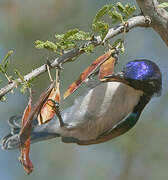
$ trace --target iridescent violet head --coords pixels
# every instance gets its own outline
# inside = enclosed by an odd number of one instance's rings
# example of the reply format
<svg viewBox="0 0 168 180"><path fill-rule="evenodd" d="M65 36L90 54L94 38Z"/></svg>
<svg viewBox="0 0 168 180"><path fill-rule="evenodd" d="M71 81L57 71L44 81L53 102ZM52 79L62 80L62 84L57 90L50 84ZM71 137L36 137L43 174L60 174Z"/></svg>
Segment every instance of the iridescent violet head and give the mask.
<svg viewBox="0 0 168 180"><path fill-rule="evenodd" d="M137 89L143 90L146 93L152 95L155 93L156 94L160 94L162 86L162 76L159 67L153 62L149 60L141 59L140 60L136 60L128 62L125 66L123 70L124 74L124 78L128 81L129 81L130 85Z"/></svg>

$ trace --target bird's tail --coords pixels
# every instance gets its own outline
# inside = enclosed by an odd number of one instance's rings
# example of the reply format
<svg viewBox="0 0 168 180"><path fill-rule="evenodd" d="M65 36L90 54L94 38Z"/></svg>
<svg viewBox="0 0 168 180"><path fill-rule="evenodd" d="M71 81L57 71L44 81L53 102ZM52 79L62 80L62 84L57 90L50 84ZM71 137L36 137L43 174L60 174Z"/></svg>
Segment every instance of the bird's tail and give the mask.
<svg viewBox="0 0 168 180"><path fill-rule="evenodd" d="M1 144L2 149L7 150L11 150L16 149L20 147L20 143L19 134L21 128L21 124L20 125L19 121L21 122L21 117L17 116L13 116L8 120L8 124L11 129L9 134L8 134L2 139ZM31 143L34 143L39 141L56 137L59 137L59 134L48 132L44 130L47 128L41 127L39 128L37 124L34 123L31 135Z"/></svg>

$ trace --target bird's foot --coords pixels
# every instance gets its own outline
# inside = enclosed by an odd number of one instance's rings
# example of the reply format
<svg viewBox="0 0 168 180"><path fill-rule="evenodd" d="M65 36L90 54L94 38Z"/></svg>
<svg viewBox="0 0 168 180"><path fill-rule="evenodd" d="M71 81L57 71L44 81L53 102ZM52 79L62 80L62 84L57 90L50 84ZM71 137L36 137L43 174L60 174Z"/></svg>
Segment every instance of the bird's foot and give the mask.
<svg viewBox="0 0 168 180"><path fill-rule="evenodd" d="M47 100L52 102L52 105L50 105L55 112L55 113L58 118L60 125L60 127L66 127L67 125L68 124L64 123L61 115L59 107L59 103L52 99L49 99Z"/></svg>

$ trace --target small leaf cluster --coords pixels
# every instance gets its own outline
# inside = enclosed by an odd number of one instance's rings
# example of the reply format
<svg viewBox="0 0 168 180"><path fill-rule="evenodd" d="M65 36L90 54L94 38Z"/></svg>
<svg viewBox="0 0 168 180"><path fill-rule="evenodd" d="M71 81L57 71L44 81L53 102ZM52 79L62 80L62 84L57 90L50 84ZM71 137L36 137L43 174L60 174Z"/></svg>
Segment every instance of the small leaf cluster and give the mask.
<svg viewBox="0 0 168 180"><path fill-rule="evenodd" d="M29 80L25 81L22 83L21 82L22 85L20 89L21 94L22 93L25 93L27 89L31 88L32 84L32 83L35 79L35 77L30 78Z"/></svg>
<svg viewBox="0 0 168 180"><path fill-rule="evenodd" d="M13 54L13 50L9 50L11 51L7 51L9 52L5 55L0 64L0 73L2 74L7 78L8 82L11 82L12 80L11 81L12 77L13 76L8 77L7 75L7 71L10 63L10 61L9 57ZM0 100L1 102L6 101L6 97L4 96L0 98Z"/></svg>
<svg viewBox="0 0 168 180"><path fill-rule="evenodd" d="M44 42L39 40L35 41L35 47L39 49L45 48L54 52L59 53L57 54L62 54L63 51L71 49L76 47L79 42L83 41L87 41L91 39L91 37L89 33L82 31L78 29L73 29L71 30L70 30L64 34L59 34L55 35L57 42L54 43L49 41Z"/></svg>
<svg viewBox="0 0 168 180"><path fill-rule="evenodd" d="M0 71L2 74L6 74L7 72L8 67L10 63L9 57L13 54L13 50L12 50L8 51L8 52L2 60L2 61L0 65Z"/></svg>
<svg viewBox="0 0 168 180"><path fill-rule="evenodd" d="M124 5L126 6L122 5L119 1L116 5L119 11L122 16L122 19L123 21L127 20L129 16L130 16L135 12L136 8L135 6L132 6L128 4Z"/></svg>
<svg viewBox="0 0 168 180"><path fill-rule="evenodd" d="M93 52L94 46L93 44L90 44L86 46L81 48L80 49L84 51L88 54L92 52Z"/></svg>
<svg viewBox="0 0 168 180"><path fill-rule="evenodd" d="M135 6L131 6L128 4L125 5L125 7L122 3L118 2L116 5L116 6L109 4L111 5L106 5L101 8L96 15L93 21L92 28L93 32L98 33L99 33L102 39L104 38L107 33L109 28L109 24L104 21L103 19L106 15L107 16L111 19L111 22L114 26L114 24L119 22L119 23L123 22L128 19L129 16L133 14L133 13L136 9L136 7Z"/></svg>
<svg viewBox="0 0 168 180"><path fill-rule="evenodd" d="M46 48L44 49L50 50L54 52L57 52L57 45L56 44L52 42L47 40L46 42L40 41L41 40L36 40L35 42L35 46L37 49L41 49Z"/></svg>
<svg viewBox="0 0 168 180"><path fill-rule="evenodd" d="M128 4L124 5L119 2L115 5L110 4L102 7L97 13L94 19L93 18L92 28L92 32L90 33L82 31L78 29L73 29L68 31L64 34L59 34L55 35L56 41L57 42L45 41L46 42L42 41L39 40L35 41L35 47L39 49L44 49L50 50L56 53L61 55L64 51L69 50L76 47L81 41L87 41L91 40L93 35L97 34L101 36L102 40L103 40L107 33L109 29L109 25L104 19L105 16L108 16L113 25L114 24L118 22L123 22L131 15L132 15L136 8L135 6L131 6ZM89 53L93 51L94 46L90 44L88 44L88 46L81 48L87 53Z"/></svg>
<svg viewBox="0 0 168 180"><path fill-rule="evenodd" d="M98 33L99 33L102 39L104 38L107 33L109 28L109 24L105 22L102 18L110 12L110 11L113 7L113 5L106 5L102 7L98 12L93 20L92 27L93 32Z"/></svg>
<svg viewBox="0 0 168 180"><path fill-rule="evenodd" d="M95 35L99 35L101 38L103 40L107 33L110 25L104 20L108 18L109 22L113 25L116 23L122 23L127 20L129 16L133 14L133 13L136 9L136 7L128 4L124 5L119 2L115 4L117 5L109 4L110 5L105 5L98 11L93 20L92 25L92 30L90 33L82 31L78 29L72 29L68 31L64 34L57 34L55 35L56 41L54 42L48 41L41 41L39 40L35 41L35 47L39 49L46 49L61 55L66 51L77 47L78 46L81 48L79 49L88 53L92 52L94 48L93 44L87 41L91 41L94 36ZM124 51L123 39L121 44L120 40L119 41L121 45L122 43L122 47L119 48L123 49L123 53ZM89 43L85 43L85 45L80 46L83 41L87 42ZM72 61L75 59L71 59L68 61Z"/></svg>
<svg viewBox="0 0 168 180"><path fill-rule="evenodd" d="M21 86L20 91L21 93L25 93L27 89L28 89L32 86L32 82L36 79L33 77L28 80L25 80L23 75L21 75L21 74L16 68L15 70L15 74L20 78L21 82L18 82L16 79L17 84L20 84Z"/></svg>

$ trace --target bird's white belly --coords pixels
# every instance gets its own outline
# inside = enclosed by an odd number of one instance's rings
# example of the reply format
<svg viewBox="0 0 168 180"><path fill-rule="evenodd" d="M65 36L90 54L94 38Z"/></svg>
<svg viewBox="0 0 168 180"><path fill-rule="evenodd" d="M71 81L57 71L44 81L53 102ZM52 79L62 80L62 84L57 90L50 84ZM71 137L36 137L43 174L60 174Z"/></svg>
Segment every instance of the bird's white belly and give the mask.
<svg viewBox="0 0 168 180"><path fill-rule="evenodd" d="M107 83L102 83L89 91L85 96L75 103L71 111L65 119L69 124L73 128L68 130L64 129L61 130L61 136L73 137L82 140L87 140L94 139L105 131L110 129L130 113L138 102L140 97L144 92L135 89L123 83L119 82L109 82Z"/></svg>

